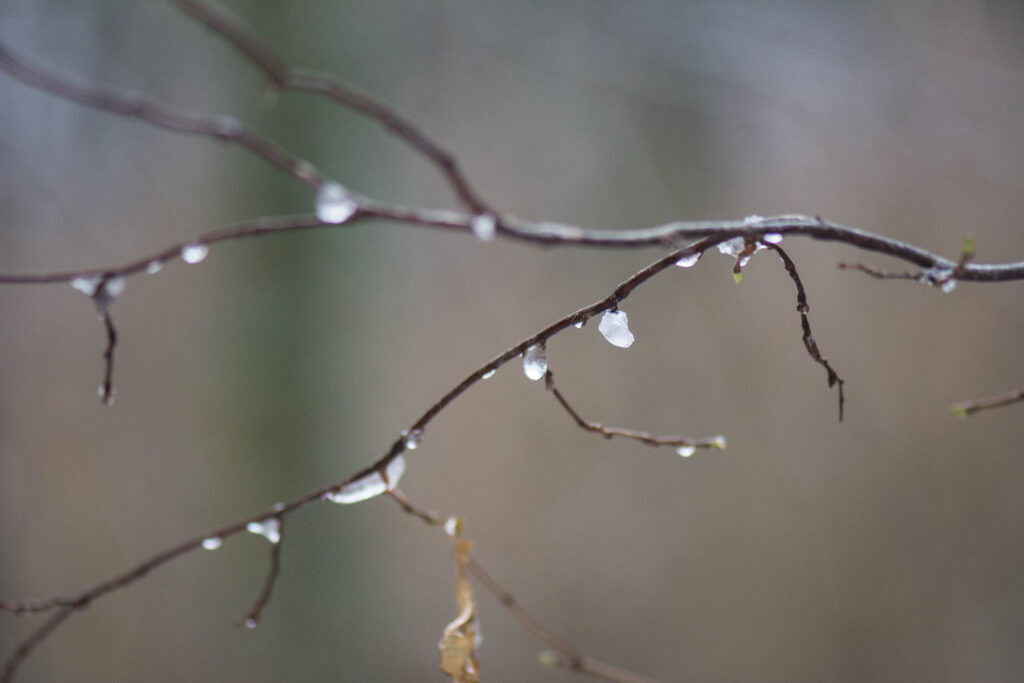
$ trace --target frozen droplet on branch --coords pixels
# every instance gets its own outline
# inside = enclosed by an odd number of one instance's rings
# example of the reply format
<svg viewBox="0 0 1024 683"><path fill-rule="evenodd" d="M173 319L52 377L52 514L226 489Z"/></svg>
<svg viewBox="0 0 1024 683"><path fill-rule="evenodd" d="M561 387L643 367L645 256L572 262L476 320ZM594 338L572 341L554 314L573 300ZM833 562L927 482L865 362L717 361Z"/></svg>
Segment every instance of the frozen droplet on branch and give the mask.
<svg viewBox="0 0 1024 683"><path fill-rule="evenodd" d="M585 323L585 320L579 320L575 322L574 321L573 326L574 328L579 329L583 328Z"/></svg>
<svg viewBox="0 0 1024 683"><path fill-rule="evenodd" d="M696 447L691 445L684 445L677 448L677 454L684 458L688 458L695 454L696 450Z"/></svg>
<svg viewBox="0 0 1024 683"><path fill-rule="evenodd" d="M246 528L248 532L258 535L264 536L269 542L275 544L280 541L280 521L275 517L270 517L263 520L248 523Z"/></svg>
<svg viewBox="0 0 1024 683"><path fill-rule="evenodd" d="M482 379L489 379L493 377L496 373L496 369L491 369L493 370L488 371L481 376Z"/></svg>
<svg viewBox="0 0 1024 683"><path fill-rule="evenodd" d="M545 376L548 367L545 352L545 346L542 344L536 344L526 349L523 355L523 366L524 374L531 380L539 380Z"/></svg>
<svg viewBox="0 0 1024 683"><path fill-rule="evenodd" d="M326 181L319 188L316 198L316 214L318 219L326 223L337 224L343 223L351 218L359 208L357 203L343 186L333 181Z"/></svg>
<svg viewBox="0 0 1024 683"><path fill-rule="evenodd" d="M324 499L341 504L350 504L360 502L380 495L396 487L405 470L406 462L402 456L398 455L385 467L386 481L379 471L375 470L354 481L347 484L336 492L329 492L324 495Z"/></svg>
<svg viewBox="0 0 1024 683"><path fill-rule="evenodd" d="M699 261L702 252L697 252L680 258L675 265L682 268L689 268L695 265Z"/></svg>
<svg viewBox="0 0 1024 683"><path fill-rule="evenodd" d="M634 343L635 339L628 326L628 320L625 312L620 310L606 311L603 315L598 327L599 331L610 344L621 348L628 348Z"/></svg>
<svg viewBox="0 0 1024 683"><path fill-rule="evenodd" d="M764 242L772 244L780 244L783 240L783 235L780 233L766 233L762 238Z"/></svg>
<svg viewBox="0 0 1024 683"><path fill-rule="evenodd" d="M146 272L149 274L155 274L161 271L163 267L163 261L156 259L149 262L146 267Z"/></svg>
<svg viewBox="0 0 1024 683"><path fill-rule="evenodd" d="M460 535L462 526L462 519L456 516L451 516L444 522L444 530L447 535L454 537Z"/></svg>
<svg viewBox="0 0 1024 683"><path fill-rule="evenodd" d="M423 437L423 431L420 429L414 429L409 432L403 432L403 438L406 449L411 450L418 448L422 441Z"/></svg>
<svg viewBox="0 0 1024 683"><path fill-rule="evenodd" d="M754 214L745 217L743 221L745 225L754 225L759 223L766 219L762 216Z"/></svg>
<svg viewBox="0 0 1024 683"><path fill-rule="evenodd" d="M126 287L126 279L122 276L114 276L109 278L104 282L102 294L99 296L104 304L108 303L122 294Z"/></svg>
<svg viewBox="0 0 1024 683"><path fill-rule="evenodd" d="M493 239L496 233L497 224L496 217L490 213L486 212L476 215L471 222L471 229L475 236L482 241L489 241Z"/></svg>
<svg viewBox="0 0 1024 683"><path fill-rule="evenodd" d="M955 279L950 278L941 283L940 289L944 293L948 293L953 292L955 288L957 283Z"/></svg>
<svg viewBox="0 0 1024 683"><path fill-rule="evenodd" d="M743 237L737 237L718 243L717 246L719 252L725 255L735 258L745 249L745 241Z"/></svg>
<svg viewBox="0 0 1024 683"><path fill-rule="evenodd" d="M185 263L194 265L202 262L209 255L209 248L206 244L198 243L194 243L184 246L181 250L181 255L182 259Z"/></svg>
<svg viewBox="0 0 1024 683"><path fill-rule="evenodd" d="M202 543L202 547L207 550L215 550L221 547L223 543L223 538L214 536L216 537L210 537L203 539Z"/></svg>
<svg viewBox="0 0 1024 683"><path fill-rule="evenodd" d="M73 278L70 283L72 288L90 297L94 296L100 283L103 280L101 276L96 275L94 276L81 276Z"/></svg>

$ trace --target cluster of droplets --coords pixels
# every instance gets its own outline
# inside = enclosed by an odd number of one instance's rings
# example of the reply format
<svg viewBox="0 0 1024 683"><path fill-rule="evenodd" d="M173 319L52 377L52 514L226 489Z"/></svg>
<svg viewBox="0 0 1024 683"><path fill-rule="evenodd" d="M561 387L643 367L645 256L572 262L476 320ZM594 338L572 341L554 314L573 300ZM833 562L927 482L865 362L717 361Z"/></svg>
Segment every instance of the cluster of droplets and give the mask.
<svg viewBox="0 0 1024 683"><path fill-rule="evenodd" d="M937 266L924 271L918 279L920 283L932 286L938 286L943 293L950 293L955 289L957 282L954 276L954 268Z"/></svg>
<svg viewBox="0 0 1024 683"><path fill-rule="evenodd" d="M87 275L73 278L70 283L72 288L92 298L98 306L105 307L124 292L126 285L125 277L119 276L105 277L100 275Z"/></svg>
<svg viewBox="0 0 1024 683"><path fill-rule="evenodd" d="M280 520L276 517L269 517L262 520L247 523L246 530L250 533L265 537L270 543L275 544L280 543ZM209 549L206 544L210 539L205 539L203 545ZM215 547L219 547L218 543Z"/></svg>
<svg viewBox="0 0 1024 683"><path fill-rule="evenodd" d="M676 451L678 455L684 458L688 458L694 455L698 451L697 446L690 444L685 444L677 447ZM726 450L726 441L725 437L721 435L717 435L708 442L708 446L712 449L719 450Z"/></svg>
<svg viewBox="0 0 1024 683"><path fill-rule="evenodd" d="M340 504L352 504L373 498L395 488L405 471L407 461L399 454L386 465L384 475L375 470L354 481L348 483L338 490L324 494L323 499Z"/></svg>

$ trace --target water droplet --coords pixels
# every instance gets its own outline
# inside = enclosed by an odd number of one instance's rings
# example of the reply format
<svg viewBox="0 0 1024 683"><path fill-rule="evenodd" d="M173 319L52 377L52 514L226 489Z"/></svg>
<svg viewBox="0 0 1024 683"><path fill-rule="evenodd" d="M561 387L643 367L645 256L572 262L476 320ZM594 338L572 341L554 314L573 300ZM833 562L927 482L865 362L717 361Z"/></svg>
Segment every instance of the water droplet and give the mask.
<svg viewBox="0 0 1024 683"><path fill-rule="evenodd" d="M209 248L207 245L200 243L194 243L184 246L181 250L181 256L183 261L188 264L197 264L201 262L208 256Z"/></svg>
<svg viewBox="0 0 1024 683"><path fill-rule="evenodd" d="M699 260L703 252L696 252L686 256L684 256L677 261L675 265L682 268L689 268L695 265Z"/></svg>
<svg viewBox="0 0 1024 683"><path fill-rule="evenodd" d="M523 356L523 366L524 374L531 380L539 380L544 377L547 371L547 364L545 352L545 348L543 344L538 344L528 347Z"/></svg>
<svg viewBox="0 0 1024 683"><path fill-rule="evenodd" d="M713 448L720 450L726 450L726 438L722 435L717 435L711 440L710 445Z"/></svg>
<svg viewBox="0 0 1024 683"><path fill-rule="evenodd" d="M752 225L757 224L765 220L762 216L754 214L745 217L743 221L745 225Z"/></svg>
<svg viewBox="0 0 1024 683"><path fill-rule="evenodd" d="M99 384L97 391L98 395L105 405L109 406L114 404L116 391L115 387L111 386L108 392L104 384Z"/></svg>
<svg viewBox="0 0 1024 683"><path fill-rule="evenodd" d="M227 137L232 137L241 133L244 128L240 120L232 116L218 116L215 122L215 131L218 136Z"/></svg>
<svg viewBox="0 0 1024 683"><path fill-rule="evenodd" d="M586 320L580 320L574 323L573 322L573 327L577 329L581 329L584 327Z"/></svg>
<svg viewBox="0 0 1024 683"><path fill-rule="evenodd" d="M471 220L471 228L475 236L482 241L489 241L494 238L496 231L497 223L496 218L493 214L485 212L477 215Z"/></svg>
<svg viewBox="0 0 1024 683"><path fill-rule="evenodd" d="M423 431L420 429L415 429L410 432L403 432L404 443L407 450L416 450L421 443L423 438Z"/></svg>
<svg viewBox="0 0 1024 683"><path fill-rule="evenodd" d="M324 499L341 504L350 504L360 502L382 494L395 487L404 473L406 464L404 458L400 455L392 460L386 467L387 482L380 472L375 470L356 480L344 486L338 492L330 492L324 495Z"/></svg>
<svg viewBox="0 0 1024 683"><path fill-rule="evenodd" d="M246 628L250 629L254 629L257 627L258 623L256 619L250 617L245 619L243 623Z"/></svg>
<svg viewBox="0 0 1024 683"><path fill-rule="evenodd" d="M677 453L682 457L686 458L690 457L696 453L696 447L689 445L684 445L677 448Z"/></svg>
<svg viewBox="0 0 1024 683"><path fill-rule="evenodd" d="M493 377L496 373L496 369L492 369L481 376L482 379L489 379Z"/></svg>
<svg viewBox="0 0 1024 683"><path fill-rule="evenodd" d="M149 274L155 274L161 271L163 267L163 261L156 259L148 263L146 267L146 272Z"/></svg>
<svg viewBox="0 0 1024 683"><path fill-rule="evenodd" d="M444 530L446 534L453 537L457 536L461 533L462 523L461 519L456 516L451 516L444 522Z"/></svg>
<svg viewBox="0 0 1024 683"><path fill-rule="evenodd" d="M202 547L207 550L215 550L221 547L223 543L223 539L219 537L209 537L202 540Z"/></svg>
<svg viewBox="0 0 1024 683"><path fill-rule="evenodd" d="M264 536L269 542L275 544L280 541L280 521L275 517L270 517L263 520L248 523L246 528L248 532L258 535Z"/></svg>
<svg viewBox="0 0 1024 683"><path fill-rule="evenodd" d="M359 208L346 189L338 183L333 181L326 181L319 188L316 198L316 214L318 219L326 223L337 224L343 223L351 218Z"/></svg>
<svg viewBox="0 0 1024 683"><path fill-rule="evenodd" d="M634 343L635 339L628 326L628 320L625 312L620 310L607 311L603 314L598 327L599 331L606 340L613 345L622 348L628 348Z"/></svg>
<svg viewBox="0 0 1024 683"><path fill-rule="evenodd" d="M72 288L90 297L96 293L97 288L102 280L101 276L96 275L94 276L81 276L73 278L70 283Z"/></svg>
<svg viewBox="0 0 1024 683"><path fill-rule="evenodd" d="M764 242L772 244L780 244L783 240L783 235L779 233L766 233L762 238Z"/></svg>
<svg viewBox="0 0 1024 683"><path fill-rule="evenodd" d="M748 263L750 259L750 255L744 255L746 256L742 256L739 260L739 264L740 268L741 268L745 267Z"/></svg>
<svg viewBox="0 0 1024 683"><path fill-rule="evenodd" d="M940 289L944 293L948 293L953 292L955 288L957 283L955 279L950 278L941 283Z"/></svg>
<svg viewBox="0 0 1024 683"><path fill-rule="evenodd" d="M738 237L718 243L717 247L720 253L735 258L742 252L745 247L745 241L743 237Z"/></svg>
<svg viewBox="0 0 1024 683"><path fill-rule="evenodd" d="M126 287L126 279L122 276L114 276L107 279L103 286L103 292L100 298L102 303L106 304L113 300L122 294Z"/></svg>

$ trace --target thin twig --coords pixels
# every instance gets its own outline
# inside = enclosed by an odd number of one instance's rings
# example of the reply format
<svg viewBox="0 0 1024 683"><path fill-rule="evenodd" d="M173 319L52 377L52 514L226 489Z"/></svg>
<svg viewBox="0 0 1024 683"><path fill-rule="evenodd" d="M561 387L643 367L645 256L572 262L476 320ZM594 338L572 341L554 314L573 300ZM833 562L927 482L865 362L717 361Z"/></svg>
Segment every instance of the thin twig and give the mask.
<svg viewBox="0 0 1024 683"><path fill-rule="evenodd" d="M881 271L870 266L860 263L853 263L841 262L836 265L841 270L854 270L862 272L876 279L897 279L918 280L922 275L920 271L916 272L889 272Z"/></svg>
<svg viewBox="0 0 1024 683"><path fill-rule="evenodd" d="M106 405L112 405L114 401L113 371L114 363L114 354L117 343L117 333L110 314L108 305L98 305L99 315L105 327L107 343L103 353L104 363L104 376L99 393L101 401Z"/></svg>
<svg viewBox="0 0 1024 683"><path fill-rule="evenodd" d="M616 436L638 441L654 447L662 446L724 449L725 441L723 436L696 439L683 436L657 436L646 432L606 426L600 423L589 421L583 418L571 405L555 384L553 374L549 369L545 374L545 386L554 395L558 402L564 409L582 429L602 435L609 439Z"/></svg>
<svg viewBox="0 0 1024 683"><path fill-rule="evenodd" d="M794 263L785 251L775 243L765 243L766 247L776 252L784 264L785 268L797 290L797 310L801 317L802 339L806 349L810 357L826 369L829 387L838 385L838 409L839 421L842 422L844 413L844 381L821 354L816 342L812 334L809 321L809 307L804 286Z"/></svg>
<svg viewBox="0 0 1024 683"><path fill-rule="evenodd" d="M16 672L31 653L41 643L74 612L74 608L65 607L52 615L47 619L34 631L28 637L21 641L6 661L0 680L0 683L9 683L14 680Z"/></svg>
<svg viewBox="0 0 1024 683"><path fill-rule="evenodd" d="M284 535L284 524L282 518L276 518L278 525L277 529L279 538L270 542L270 566L262 588L255 602L240 624L248 628L255 628L260 620L263 610L269 601L275 584L281 570L281 552Z"/></svg>
<svg viewBox="0 0 1024 683"><path fill-rule="evenodd" d="M960 417L966 417L981 411L987 410L1013 404L1024 400L1024 388L1017 388L1005 394L982 399L961 402L953 405L951 409L954 414Z"/></svg>

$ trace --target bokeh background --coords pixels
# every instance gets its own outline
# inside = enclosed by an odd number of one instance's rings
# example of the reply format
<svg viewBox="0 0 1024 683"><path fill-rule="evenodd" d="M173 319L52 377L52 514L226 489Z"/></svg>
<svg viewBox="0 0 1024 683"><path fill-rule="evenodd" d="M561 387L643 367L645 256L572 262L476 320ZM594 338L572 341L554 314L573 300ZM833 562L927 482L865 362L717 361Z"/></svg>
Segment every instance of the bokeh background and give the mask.
<svg viewBox="0 0 1024 683"><path fill-rule="evenodd" d="M629 351L611 347L591 325L551 340L549 362L564 392L589 419L654 432L728 436L729 450L691 457L583 433L514 362L464 396L432 424L402 483L419 504L463 517L477 557L536 617L592 655L666 681L1020 680L1024 675L1024 423L1020 407L955 420L948 406L1024 384L1022 285L961 285L953 292L836 270L841 259L901 270L903 265L840 245L787 239L808 288L816 339L847 382L847 420L837 424L835 395L802 347L792 285L775 257L758 254L736 287L728 259L711 252L693 269L666 271L623 304L638 340ZM487 200L516 215L597 227L640 227L671 220L815 213L955 256L964 235L976 237L979 262L1024 259L1024 12L1017 2L673 2L327 1L228 3L292 63L336 73L399 109L455 153ZM345 476L376 458L427 406L474 368L558 317L600 298L660 252L537 247L378 223L217 245L204 263L132 278L111 311L120 332L114 407L96 400L104 336L90 301L66 285L0 287L0 595L34 597L81 590L164 547ZM259 629L232 627L255 598L267 569L267 542L245 533L215 552L196 551L77 615L36 651L21 673L23 681L438 681L436 642L455 611L450 543L384 499L347 507L316 503L289 519L280 581ZM310 189L231 146L170 133L58 100L0 75L0 271L29 272L119 264L236 219L313 210ZM5 0L0 4L0 39L36 63L187 109L235 114L356 190L381 199L434 207L454 206L431 166L364 119L307 95L267 96L261 76L223 42L164 3L151 1ZM569 681L574 675L537 665L538 644L487 594L479 594L484 681ZM0 654L6 656L40 619L0 613Z"/></svg>

